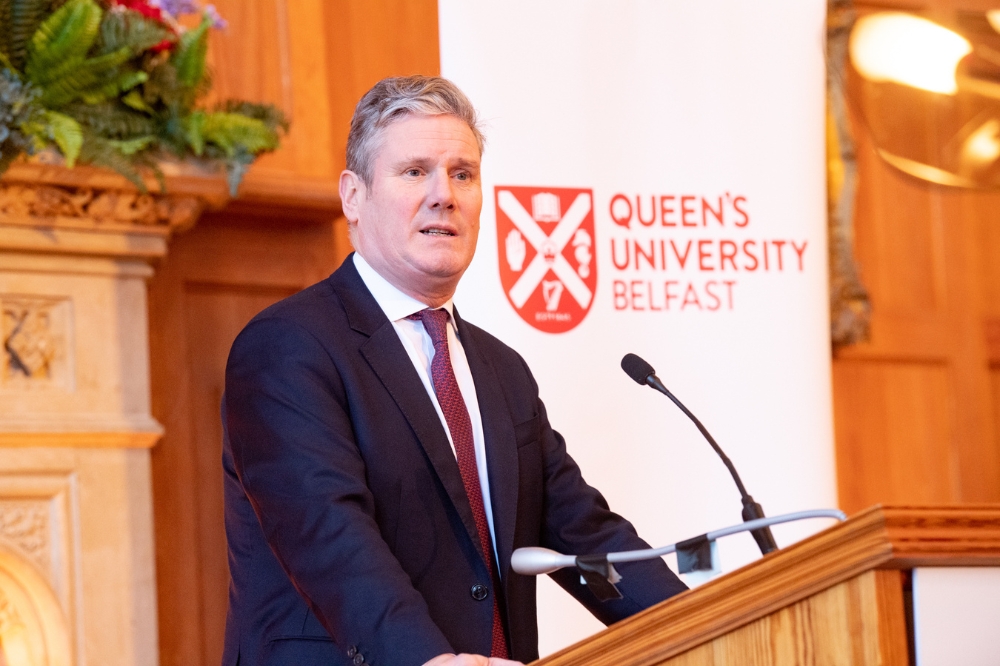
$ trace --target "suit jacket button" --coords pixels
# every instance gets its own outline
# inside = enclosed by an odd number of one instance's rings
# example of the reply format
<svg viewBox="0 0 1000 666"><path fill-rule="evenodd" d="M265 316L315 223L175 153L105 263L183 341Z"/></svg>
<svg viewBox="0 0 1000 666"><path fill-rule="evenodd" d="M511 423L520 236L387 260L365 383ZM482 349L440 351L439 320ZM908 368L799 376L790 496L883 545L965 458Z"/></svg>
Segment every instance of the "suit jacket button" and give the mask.
<svg viewBox="0 0 1000 666"><path fill-rule="evenodd" d="M476 583L472 586L470 591L472 598L478 601L481 601L487 598L489 594L488 588L485 585Z"/></svg>
<svg viewBox="0 0 1000 666"><path fill-rule="evenodd" d="M353 662L355 666L359 666L364 663L364 656L360 653L356 653L353 658Z"/></svg>
<svg viewBox="0 0 1000 666"><path fill-rule="evenodd" d="M350 646L347 651L347 656L350 657L354 657L357 653L357 648L354 646Z"/></svg>

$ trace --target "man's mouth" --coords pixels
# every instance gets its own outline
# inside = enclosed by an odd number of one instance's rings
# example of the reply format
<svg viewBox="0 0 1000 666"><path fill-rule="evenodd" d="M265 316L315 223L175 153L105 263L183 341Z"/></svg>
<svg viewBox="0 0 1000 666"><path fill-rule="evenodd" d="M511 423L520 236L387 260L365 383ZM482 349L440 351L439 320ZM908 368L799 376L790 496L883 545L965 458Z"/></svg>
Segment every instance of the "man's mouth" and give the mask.
<svg viewBox="0 0 1000 666"><path fill-rule="evenodd" d="M454 233L444 229L432 228L427 229L423 229L420 233L427 235L438 236L455 236Z"/></svg>

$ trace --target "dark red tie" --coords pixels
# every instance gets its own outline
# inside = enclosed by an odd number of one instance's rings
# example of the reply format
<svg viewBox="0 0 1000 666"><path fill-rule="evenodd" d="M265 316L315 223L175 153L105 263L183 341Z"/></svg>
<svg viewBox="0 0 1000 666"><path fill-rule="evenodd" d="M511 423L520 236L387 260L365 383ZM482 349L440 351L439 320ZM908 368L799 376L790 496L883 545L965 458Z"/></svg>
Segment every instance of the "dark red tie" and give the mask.
<svg viewBox="0 0 1000 666"><path fill-rule="evenodd" d="M434 354L431 364L431 375L436 394L452 438L463 483L472 511L479 537L481 550L494 585L493 604L493 622L491 656L507 659L509 655L501 621L496 591L499 578L495 575L489 530L477 466L471 420L452 367L447 335L448 311L441 309L425 309L409 317L421 320L434 345Z"/></svg>

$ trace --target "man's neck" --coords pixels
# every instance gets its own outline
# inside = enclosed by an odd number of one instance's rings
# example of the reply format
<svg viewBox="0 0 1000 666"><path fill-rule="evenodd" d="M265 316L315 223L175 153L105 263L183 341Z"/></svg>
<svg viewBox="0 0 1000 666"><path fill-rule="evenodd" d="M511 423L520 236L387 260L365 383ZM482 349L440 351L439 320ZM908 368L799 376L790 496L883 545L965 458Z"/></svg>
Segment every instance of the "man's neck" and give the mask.
<svg viewBox="0 0 1000 666"><path fill-rule="evenodd" d="M354 253L353 258L354 264L362 280L382 309L391 321L401 318L428 307L434 308L447 307L451 299L437 300L431 303L415 294L409 293L399 288L367 262L360 253Z"/></svg>
<svg viewBox="0 0 1000 666"><path fill-rule="evenodd" d="M456 285L442 285L441 290L429 291L417 290L406 284L401 284L386 270L380 269L378 265L368 261L361 253L355 250L355 255L367 264L369 268L386 282L399 291L431 308L439 308L452 300L456 289Z"/></svg>

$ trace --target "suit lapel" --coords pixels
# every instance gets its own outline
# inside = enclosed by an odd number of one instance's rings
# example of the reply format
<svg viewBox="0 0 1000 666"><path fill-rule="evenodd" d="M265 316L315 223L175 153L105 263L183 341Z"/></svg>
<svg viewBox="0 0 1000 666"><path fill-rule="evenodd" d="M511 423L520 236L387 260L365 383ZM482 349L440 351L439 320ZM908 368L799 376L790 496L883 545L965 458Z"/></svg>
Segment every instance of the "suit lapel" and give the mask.
<svg viewBox="0 0 1000 666"><path fill-rule="evenodd" d="M479 544L475 522L453 450L431 400L392 324L386 317L356 271L351 255L331 277L331 284L343 303L351 328L369 337L359 347L359 351L391 396L408 422L458 513L473 544Z"/></svg>
<svg viewBox="0 0 1000 666"><path fill-rule="evenodd" d="M510 558L512 554L519 485L517 452L513 426L506 400L502 392L497 374L480 349L470 328L459 316L456 308L455 315L461 339L474 380L483 425L496 546L501 568L501 576L504 581L508 580Z"/></svg>

